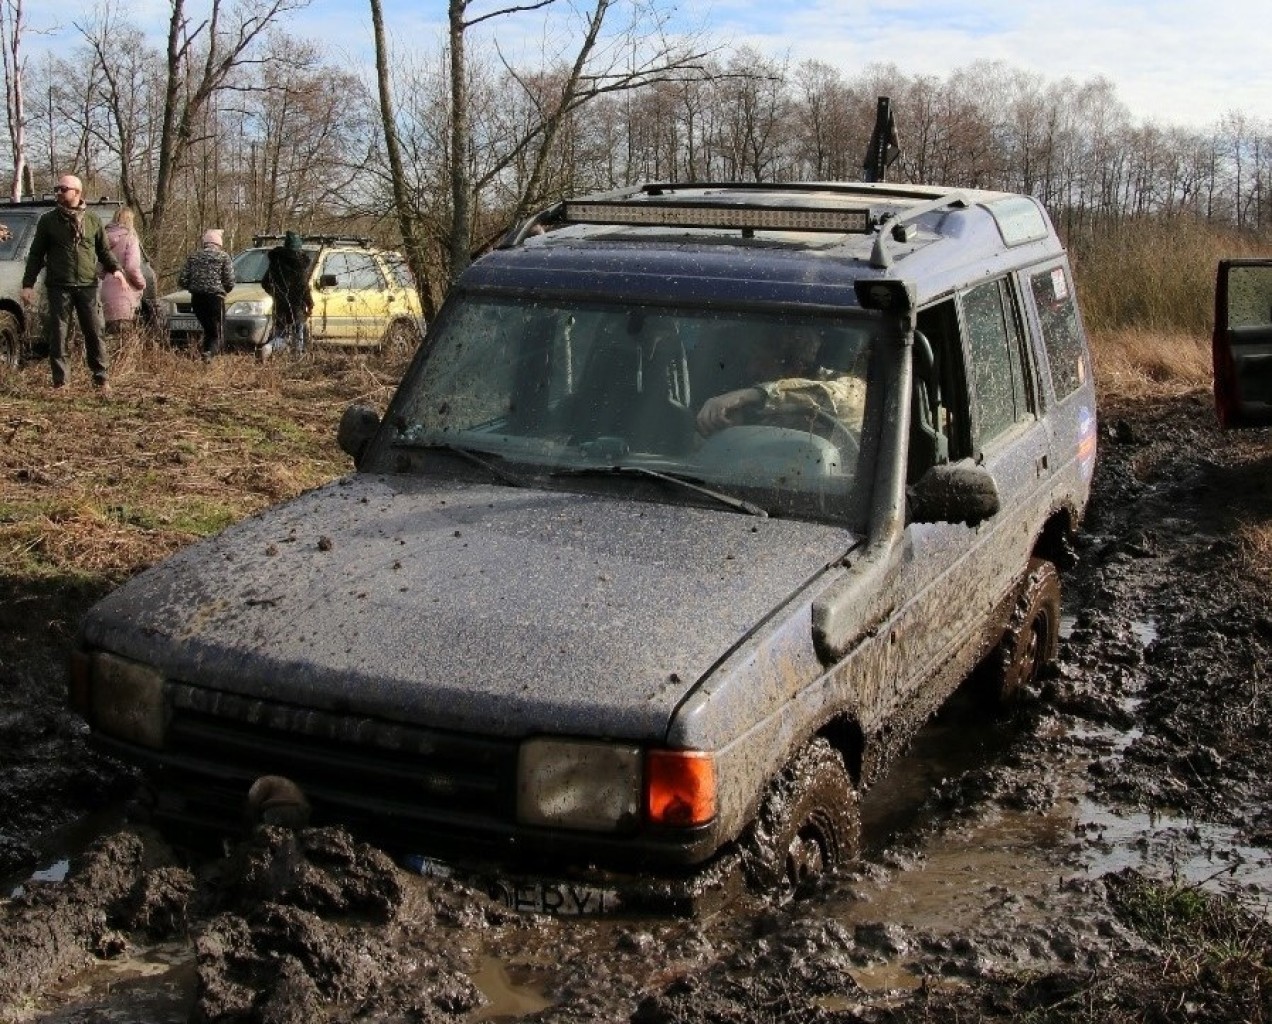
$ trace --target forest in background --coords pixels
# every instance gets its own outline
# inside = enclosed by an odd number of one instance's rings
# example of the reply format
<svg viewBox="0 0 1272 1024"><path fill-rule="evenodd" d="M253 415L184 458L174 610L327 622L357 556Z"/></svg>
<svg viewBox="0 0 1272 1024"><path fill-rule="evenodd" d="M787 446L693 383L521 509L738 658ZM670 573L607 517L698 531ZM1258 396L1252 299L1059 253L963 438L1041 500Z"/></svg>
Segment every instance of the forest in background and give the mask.
<svg viewBox="0 0 1272 1024"><path fill-rule="evenodd" d="M450 0L451 26L446 39L403 40L379 20L378 69L354 67L333 43L301 38L306 0L204 0L205 10L173 0L166 49L155 45L109 0L64 29L78 40L67 57L24 58L20 0L0 0L11 143L20 135L25 166L15 169L15 190L42 195L58 173L79 173L91 194L122 198L136 208L163 287L205 226L223 226L232 250L250 244L253 235L284 230L370 235L382 244L407 247L432 311L463 264L517 219L566 195L607 190L638 181L858 180L879 96L890 96L902 147L887 180L1033 193L1045 203L1074 256L1091 326L1207 330L1215 257L1264 251L1272 223L1272 122L1221 111L1206 131L1135 121L1108 79L1058 79L998 63L975 62L942 78L878 64L850 74L816 61L793 63L757 51L719 46L705 33L672 38L658 5L598 0L578 8L577 37L557 40L532 67L512 60L499 42L511 19L534 15L510 7L474 12L470 0ZM20 132L15 132L14 81L22 85Z"/></svg>

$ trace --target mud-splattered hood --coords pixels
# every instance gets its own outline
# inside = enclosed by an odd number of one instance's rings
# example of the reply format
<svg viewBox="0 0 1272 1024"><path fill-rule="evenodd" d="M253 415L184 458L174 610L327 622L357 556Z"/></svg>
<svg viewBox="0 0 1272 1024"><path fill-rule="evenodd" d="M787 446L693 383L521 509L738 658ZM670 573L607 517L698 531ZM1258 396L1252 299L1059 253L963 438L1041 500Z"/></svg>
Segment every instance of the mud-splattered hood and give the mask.
<svg viewBox="0 0 1272 1024"><path fill-rule="evenodd" d="M193 545L120 588L92 609L81 627L84 642L155 665L176 680L299 705L490 734L518 735L543 730L646 738L661 736L683 695L776 607L852 546L853 536L841 528L609 497L414 478L354 475L245 521L212 539Z"/></svg>

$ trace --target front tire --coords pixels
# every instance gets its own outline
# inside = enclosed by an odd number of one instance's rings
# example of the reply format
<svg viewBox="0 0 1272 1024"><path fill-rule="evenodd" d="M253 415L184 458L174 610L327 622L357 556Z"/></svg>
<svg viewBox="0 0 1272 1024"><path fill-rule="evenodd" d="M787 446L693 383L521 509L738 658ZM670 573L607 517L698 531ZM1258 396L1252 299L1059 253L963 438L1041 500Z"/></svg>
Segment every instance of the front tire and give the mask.
<svg viewBox="0 0 1272 1024"><path fill-rule="evenodd" d="M17 317L9 311L0 311L0 365L16 369L20 364L22 359L23 337L23 328Z"/></svg>
<svg viewBox="0 0 1272 1024"><path fill-rule="evenodd" d="M1030 564L1004 635L985 663L983 687L986 698L998 708L1011 708L1029 688L1036 688L1056 658L1058 649L1060 610L1060 579L1055 565L1046 559L1033 558Z"/></svg>
<svg viewBox="0 0 1272 1024"><path fill-rule="evenodd" d="M384 354L404 354L414 350L420 340L419 330L411 324L404 321L394 321L387 328L381 340L380 351Z"/></svg>
<svg viewBox="0 0 1272 1024"><path fill-rule="evenodd" d="M800 887L854 859L859 854L861 829L857 790L839 752L825 738L817 737L802 750L772 785L744 846L744 861L749 882L761 892L782 894Z"/></svg>

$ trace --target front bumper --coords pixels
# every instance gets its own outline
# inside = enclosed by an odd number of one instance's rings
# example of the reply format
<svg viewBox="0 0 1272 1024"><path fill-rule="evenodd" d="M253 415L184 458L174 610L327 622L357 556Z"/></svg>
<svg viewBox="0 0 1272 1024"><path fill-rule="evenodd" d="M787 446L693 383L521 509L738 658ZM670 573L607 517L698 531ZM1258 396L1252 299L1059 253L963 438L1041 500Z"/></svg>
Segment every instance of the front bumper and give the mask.
<svg viewBox="0 0 1272 1024"><path fill-rule="evenodd" d="M227 346L249 348L263 345L267 339L271 321L271 317L226 317L224 325L223 341ZM172 344L180 345L202 338L202 329L193 313L181 313L168 316L168 330Z"/></svg>

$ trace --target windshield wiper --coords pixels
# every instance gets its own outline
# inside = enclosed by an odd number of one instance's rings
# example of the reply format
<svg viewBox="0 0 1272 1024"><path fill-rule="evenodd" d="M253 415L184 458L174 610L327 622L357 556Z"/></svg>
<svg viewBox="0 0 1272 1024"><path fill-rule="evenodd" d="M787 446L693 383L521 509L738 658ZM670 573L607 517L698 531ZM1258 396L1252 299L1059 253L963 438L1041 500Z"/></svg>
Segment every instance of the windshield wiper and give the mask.
<svg viewBox="0 0 1272 1024"><path fill-rule="evenodd" d="M415 450L440 451L455 455L474 465L479 466L500 481L514 487L525 487L524 481L503 469L487 458L470 449L450 442L430 441L412 441L398 440L393 443L394 448L407 448Z"/></svg>
<svg viewBox="0 0 1272 1024"><path fill-rule="evenodd" d="M567 476L637 476L657 480L702 495L736 510L754 516L768 518L768 512L763 508L749 501L704 486L683 477L641 466L629 465L581 467L555 471L552 475L556 477Z"/></svg>

